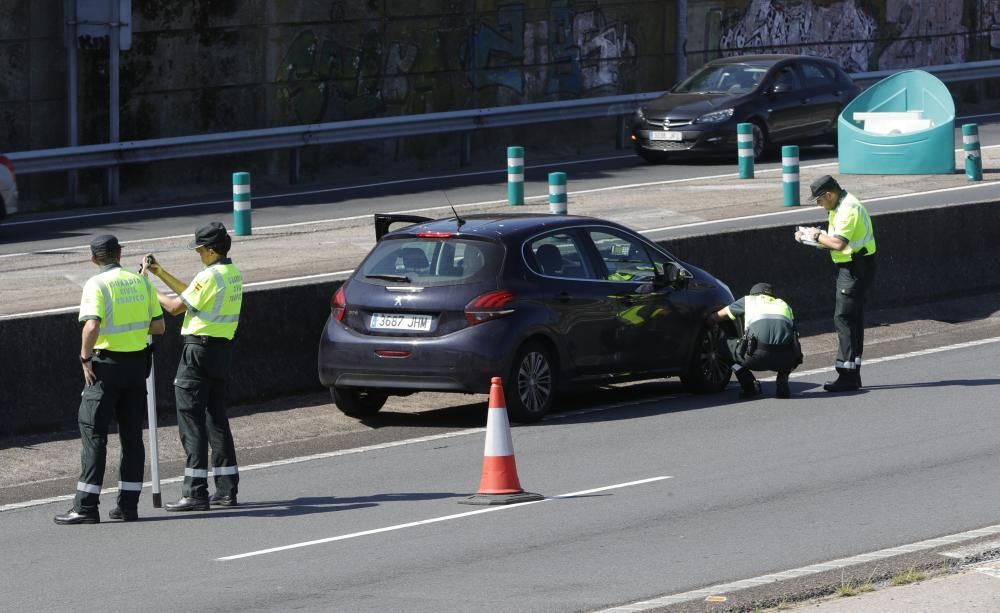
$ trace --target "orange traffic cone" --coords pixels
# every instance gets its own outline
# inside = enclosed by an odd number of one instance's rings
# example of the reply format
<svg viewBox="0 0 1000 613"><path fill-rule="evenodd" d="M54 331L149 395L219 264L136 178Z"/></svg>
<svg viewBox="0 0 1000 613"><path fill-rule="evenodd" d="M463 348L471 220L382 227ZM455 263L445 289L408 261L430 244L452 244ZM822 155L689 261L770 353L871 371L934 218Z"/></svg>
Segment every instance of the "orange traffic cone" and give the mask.
<svg viewBox="0 0 1000 613"><path fill-rule="evenodd" d="M509 421L508 421L502 385L500 377L493 377L491 383L482 474L481 482L477 494L459 502L466 504L491 505L510 504L544 499L543 495L526 492L521 487L517 474Z"/></svg>

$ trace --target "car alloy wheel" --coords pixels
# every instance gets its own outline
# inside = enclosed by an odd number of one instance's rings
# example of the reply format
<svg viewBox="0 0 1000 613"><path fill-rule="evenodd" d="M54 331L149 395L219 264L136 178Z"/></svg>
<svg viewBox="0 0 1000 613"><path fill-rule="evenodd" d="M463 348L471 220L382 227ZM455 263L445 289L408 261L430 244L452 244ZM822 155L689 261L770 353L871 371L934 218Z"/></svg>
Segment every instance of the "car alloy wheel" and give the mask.
<svg viewBox="0 0 1000 613"><path fill-rule="evenodd" d="M512 365L511 372L505 384L505 396L509 415L516 421L529 422L539 420L551 409L555 395L555 374L550 352L538 342L528 342L520 349Z"/></svg>
<svg viewBox="0 0 1000 613"><path fill-rule="evenodd" d="M724 342L724 335L722 329L717 325L711 325L702 329L695 345L695 350L689 370L681 379L685 386L694 393L713 393L718 392L725 388L731 377L731 371L724 361L719 351L720 342Z"/></svg>

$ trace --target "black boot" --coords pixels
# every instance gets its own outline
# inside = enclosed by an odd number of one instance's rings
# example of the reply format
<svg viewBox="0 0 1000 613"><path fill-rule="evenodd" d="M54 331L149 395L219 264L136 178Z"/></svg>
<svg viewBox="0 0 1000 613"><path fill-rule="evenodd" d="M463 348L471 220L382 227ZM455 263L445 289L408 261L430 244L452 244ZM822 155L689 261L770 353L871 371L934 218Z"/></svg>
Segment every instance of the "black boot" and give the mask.
<svg viewBox="0 0 1000 613"><path fill-rule="evenodd" d="M737 379L741 385L741 391L739 395L740 399L751 399L762 394L760 383L756 379L751 371L742 367L741 369L735 372Z"/></svg>
<svg viewBox="0 0 1000 613"><path fill-rule="evenodd" d="M861 368L860 363L855 370L855 374L857 385L859 389L863 387L861 379Z"/></svg>
<svg viewBox="0 0 1000 613"><path fill-rule="evenodd" d="M830 382L826 382L823 387L828 392L835 392L855 391L859 389L858 378L854 369L837 368L838 376L837 380Z"/></svg>
<svg viewBox="0 0 1000 613"><path fill-rule="evenodd" d="M776 380L776 398L786 399L791 397L789 382L789 372L778 372Z"/></svg>

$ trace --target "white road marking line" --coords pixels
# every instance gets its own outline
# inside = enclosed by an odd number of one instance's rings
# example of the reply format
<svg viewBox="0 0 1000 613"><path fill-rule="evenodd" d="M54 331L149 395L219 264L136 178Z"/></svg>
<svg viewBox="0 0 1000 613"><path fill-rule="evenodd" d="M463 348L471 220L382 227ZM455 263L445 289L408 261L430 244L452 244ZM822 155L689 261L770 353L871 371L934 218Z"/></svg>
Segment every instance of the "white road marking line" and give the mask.
<svg viewBox="0 0 1000 613"><path fill-rule="evenodd" d="M518 503L502 506L493 506L466 512L443 516L380 528L276 547L240 554L217 558L216 561L227 561L252 557L294 549L317 545L399 530L489 513L503 511L554 500L564 499L654 482L672 478L671 476L659 476L650 478L574 492L532 501Z"/></svg>
<svg viewBox="0 0 1000 613"><path fill-rule="evenodd" d="M485 427L480 427L445 433L311 455L291 458L239 467L242 473L261 469L366 452L419 443L463 436L485 432ZM867 365L929 355L937 353L968 348L993 343L1000 342L1000 336L983 339L867 360L863 363ZM639 404L662 401L677 398L679 394L671 394L645 398L635 401L617 402L579 410L560 413L546 416L543 421L557 420ZM0 505L0 512L43 505L73 499L74 495L64 495L53 497ZM791 373L791 377L795 378L828 372L830 367ZM184 477L161 479L161 484L166 484L182 482ZM57 478L16 484L20 486L57 480ZM118 492L117 488L102 489L101 495ZM151 482L144 482L143 487L151 487ZM762 380L767 381L774 379L772 378Z"/></svg>
<svg viewBox="0 0 1000 613"><path fill-rule="evenodd" d="M707 597L721 595L749 587L760 585L846 567L902 554L931 549L958 542L972 540L987 535L1000 533L1000 524L983 528L878 551L785 571L708 587L681 593L669 595L601 610L600 613L618 613L636 611L645 611L679 603L703 599Z"/></svg>

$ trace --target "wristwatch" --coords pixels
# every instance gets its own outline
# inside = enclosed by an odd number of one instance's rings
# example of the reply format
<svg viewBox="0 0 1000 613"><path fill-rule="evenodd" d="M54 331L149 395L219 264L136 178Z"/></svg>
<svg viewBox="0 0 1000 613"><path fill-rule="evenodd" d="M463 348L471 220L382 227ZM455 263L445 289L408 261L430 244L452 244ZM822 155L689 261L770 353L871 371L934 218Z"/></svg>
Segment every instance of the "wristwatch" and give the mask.
<svg viewBox="0 0 1000 613"><path fill-rule="evenodd" d="M86 357L80 356L80 359L79 357L81 363L89 363L93 359L93 355L90 356L85 358Z"/></svg>

